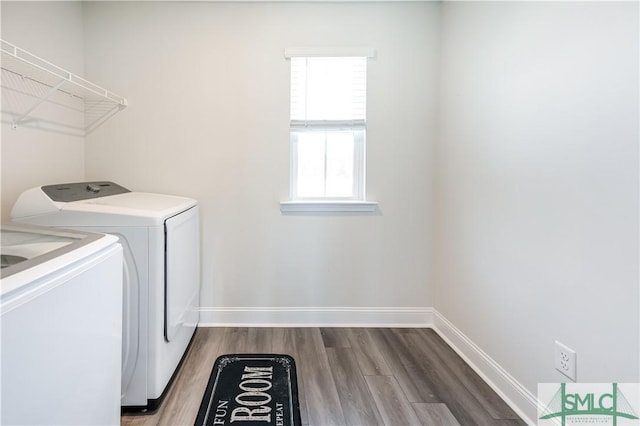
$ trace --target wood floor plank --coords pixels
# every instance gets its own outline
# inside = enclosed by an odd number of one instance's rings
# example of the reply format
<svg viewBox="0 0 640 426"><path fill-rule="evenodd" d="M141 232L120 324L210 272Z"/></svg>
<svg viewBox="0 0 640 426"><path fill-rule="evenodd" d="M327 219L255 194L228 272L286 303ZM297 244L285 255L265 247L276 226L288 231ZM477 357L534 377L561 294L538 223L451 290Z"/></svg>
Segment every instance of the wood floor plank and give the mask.
<svg viewBox="0 0 640 426"><path fill-rule="evenodd" d="M443 403L413 403L412 405L422 425L427 426L460 426L460 424L447 407L447 405Z"/></svg>
<svg viewBox="0 0 640 426"><path fill-rule="evenodd" d="M493 418L498 419L514 419L519 420L519 416L500 398L478 374L449 346L444 341L433 329L421 329L419 332L435 355L439 357L442 362L447 365L465 387L486 409Z"/></svg>
<svg viewBox="0 0 640 426"><path fill-rule="evenodd" d="M380 333L382 337L383 347L386 347L386 352L383 352L386 359L394 375L407 395L409 402L421 402L425 403L434 402L442 402L435 391L432 376L424 373L421 360L417 358L407 347L403 339L404 334L397 333L395 329L381 329ZM393 363L389 362L391 356Z"/></svg>
<svg viewBox="0 0 640 426"><path fill-rule="evenodd" d="M147 414L139 415L134 415L130 414L121 417L121 426L154 426L158 425L159 415L151 415Z"/></svg>
<svg viewBox="0 0 640 426"><path fill-rule="evenodd" d="M416 375L428 376L439 401L445 403L449 409L462 425L490 425L495 423L495 419L487 411L458 379L446 364L439 359L425 342L420 334L418 332L411 334L403 334L401 338L407 351L417 365Z"/></svg>
<svg viewBox="0 0 640 426"><path fill-rule="evenodd" d="M361 328L349 328L344 331L353 350L363 375L392 375L391 370L367 329Z"/></svg>
<svg viewBox="0 0 640 426"><path fill-rule="evenodd" d="M320 330L325 348L350 348L351 346L348 338L343 328L321 328Z"/></svg>
<svg viewBox="0 0 640 426"><path fill-rule="evenodd" d="M384 424L371 393L361 372L352 349L348 348L327 348L326 350L331 370L338 393L345 418L345 424L354 426L371 425L371 426Z"/></svg>
<svg viewBox="0 0 640 426"><path fill-rule="evenodd" d="M500 419L495 421L495 426L528 426L526 422L525 422L519 418L517 419Z"/></svg>
<svg viewBox="0 0 640 426"><path fill-rule="evenodd" d="M300 369L303 374L303 378L309 425L345 425L345 420L333 377L330 373L330 368L319 328L299 328L294 330L295 347L300 359Z"/></svg>
<svg viewBox="0 0 640 426"><path fill-rule="evenodd" d="M394 376L366 376L365 379L368 385L385 424L389 426L419 425L421 423L411 405L407 400L403 391Z"/></svg>
<svg viewBox="0 0 640 426"><path fill-rule="evenodd" d="M273 353L273 328L257 328L249 328L247 332L247 336L246 349L247 353Z"/></svg>
<svg viewBox="0 0 640 426"><path fill-rule="evenodd" d="M241 328L225 328L224 338L221 347L221 354L246 353L248 350L248 328L243 327Z"/></svg>
<svg viewBox="0 0 640 426"><path fill-rule="evenodd" d="M422 397L420 391L413 382L405 368L400 357L391 343L387 341L383 333L383 329L370 329L368 331L376 346L383 356L393 375L399 383L409 402L425 402ZM430 401L433 402L440 402L438 401Z"/></svg>

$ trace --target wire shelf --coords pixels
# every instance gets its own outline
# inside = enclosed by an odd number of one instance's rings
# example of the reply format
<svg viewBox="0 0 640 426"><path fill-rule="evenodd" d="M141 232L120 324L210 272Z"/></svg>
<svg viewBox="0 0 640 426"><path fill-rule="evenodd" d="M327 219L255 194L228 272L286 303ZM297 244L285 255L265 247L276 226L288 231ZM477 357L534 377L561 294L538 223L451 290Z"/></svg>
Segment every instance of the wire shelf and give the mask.
<svg viewBox="0 0 640 426"><path fill-rule="evenodd" d="M2 68L2 86L4 90L11 92L17 97L21 96L23 100L22 105L14 107L12 125L15 129L22 124L29 123L37 119L31 114L45 102L58 104L74 110L81 110L84 116L84 124L78 126L72 125L77 131L86 134L92 131L113 115L127 106L127 100L123 97L68 71L63 69L4 40L0 40L0 68ZM29 104L25 105L24 98Z"/></svg>

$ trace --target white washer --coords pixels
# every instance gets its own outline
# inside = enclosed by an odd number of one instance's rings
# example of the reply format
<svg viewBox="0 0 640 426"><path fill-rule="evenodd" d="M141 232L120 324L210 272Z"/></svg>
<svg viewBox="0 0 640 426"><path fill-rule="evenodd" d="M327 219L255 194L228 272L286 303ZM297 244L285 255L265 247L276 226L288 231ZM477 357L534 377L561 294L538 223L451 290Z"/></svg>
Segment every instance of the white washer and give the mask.
<svg viewBox="0 0 640 426"><path fill-rule="evenodd" d="M14 221L108 233L117 236L124 249L123 341L122 354L122 411L153 411L158 408L195 332L199 319L200 272L199 229L199 209L196 200L183 197L130 191L112 182L84 182L37 187L23 192L14 205L11 216Z"/></svg>
<svg viewBox="0 0 640 426"><path fill-rule="evenodd" d="M0 231L2 263L0 287L1 363L0 425L118 425L120 420L122 297L122 248L114 236L18 224L3 224Z"/></svg>

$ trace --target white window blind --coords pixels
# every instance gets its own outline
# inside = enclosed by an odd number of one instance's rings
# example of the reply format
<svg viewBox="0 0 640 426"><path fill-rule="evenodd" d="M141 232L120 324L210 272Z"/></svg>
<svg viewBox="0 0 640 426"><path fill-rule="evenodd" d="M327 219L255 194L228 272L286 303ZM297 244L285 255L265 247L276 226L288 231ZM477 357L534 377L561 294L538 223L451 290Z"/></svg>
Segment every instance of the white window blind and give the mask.
<svg viewBox="0 0 640 426"><path fill-rule="evenodd" d="M291 129L314 129L364 128L366 121L366 57L292 57L291 62Z"/></svg>

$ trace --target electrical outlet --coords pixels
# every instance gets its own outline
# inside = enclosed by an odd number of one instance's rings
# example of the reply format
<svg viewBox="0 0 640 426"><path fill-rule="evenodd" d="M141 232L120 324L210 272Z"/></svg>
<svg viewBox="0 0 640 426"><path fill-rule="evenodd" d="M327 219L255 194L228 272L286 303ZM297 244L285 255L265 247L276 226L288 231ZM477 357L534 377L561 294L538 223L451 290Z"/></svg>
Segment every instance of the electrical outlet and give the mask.
<svg viewBox="0 0 640 426"><path fill-rule="evenodd" d="M576 380L576 352L559 342L555 340L555 368L570 379L575 382Z"/></svg>

